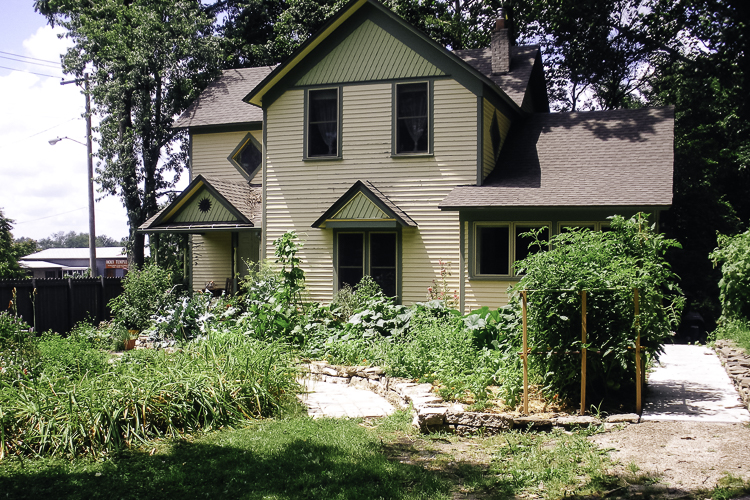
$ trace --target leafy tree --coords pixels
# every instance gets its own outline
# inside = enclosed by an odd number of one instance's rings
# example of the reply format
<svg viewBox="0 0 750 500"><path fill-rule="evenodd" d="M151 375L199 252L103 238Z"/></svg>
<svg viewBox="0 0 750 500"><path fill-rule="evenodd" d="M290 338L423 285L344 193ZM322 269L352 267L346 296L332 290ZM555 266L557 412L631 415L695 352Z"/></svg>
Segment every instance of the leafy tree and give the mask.
<svg viewBox="0 0 750 500"><path fill-rule="evenodd" d="M23 277L25 273L18 263L19 253L23 251L21 247L14 244L13 238L11 232L14 221L5 217L2 209L0 207L0 278L16 278Z"/></svg>
<svg viewBox="0 0 750 500"><path fill-rule="evenodd" d="M45 15L50 23L64 26L73 45L63 57L64 72L82 77L89 67L91 71L91 93L96 113L100 115L97 178L104 192L121 198L128 214L132 259L137 266L144 263L144 235L136 232L137 228L156 212L159 195L174 185L187 161L188 145L183 133L172 129L173 119L180 114L219 71L219 43L213 35L213 18L204 12L199 0L35 0L35 9Z"/></svg>
<svg viewBox="0 0 750 500"><path fill-rule="evenodd" d="M87 248L89 245L89 238L88 233L78 233L71 231L67 233L60 231L53 234L46 238L40 239L37 243L40 250L51 248ZM106 235L97 235L95 243L97 247L127 246L127 237L122 240L118 241Z"/></svg>

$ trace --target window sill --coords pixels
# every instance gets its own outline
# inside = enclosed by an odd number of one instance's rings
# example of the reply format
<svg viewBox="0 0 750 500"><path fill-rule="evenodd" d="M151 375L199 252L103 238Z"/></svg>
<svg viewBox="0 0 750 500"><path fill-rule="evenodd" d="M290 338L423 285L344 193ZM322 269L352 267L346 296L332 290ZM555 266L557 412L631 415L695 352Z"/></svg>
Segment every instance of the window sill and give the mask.
<svg viewBox="0 0 750 500"><path fill-rule="evenodd" d="M517 282L521 280L522 276L513 276L491 275L470 275L469 278L470 281L510 281Z"/></svg>
<svg viewBox="0 0 750 500"><path fill-rule="evenodd" d="M330 161L341 160L344 158L341 156L321 156L319 157L303 157L302 161Z"/></svg>
<svg viewBox="0 0 750 500"><path fill-rule="evenodd" d="M434 157L434 153L420 153L406 154L402 153L400 154L391 154L390 157L396 159L401 159L422 158L429 158Z"/></svg>

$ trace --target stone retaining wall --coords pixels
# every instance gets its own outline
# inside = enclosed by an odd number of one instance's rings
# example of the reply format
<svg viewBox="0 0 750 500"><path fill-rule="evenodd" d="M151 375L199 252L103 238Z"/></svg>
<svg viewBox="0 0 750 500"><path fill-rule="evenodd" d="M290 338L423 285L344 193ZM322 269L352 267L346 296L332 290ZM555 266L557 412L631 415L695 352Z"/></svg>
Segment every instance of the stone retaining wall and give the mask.
<svg viewBox="0 0 750 500"><path fill-rule="evenodd" d="M727 373L737 389L744 405L750 410L750 355L747 354L744 349L737 347L733 341L729 340L717 340L715 343L715 350L725 368Z"/></svg>
<svg viewBox="0 0 750 500"><path fill-rule="evenodd" d="M399 408L406 408L412 405L414 418L413 425L425 432L444 431L465 435L480 432L491 434L515 428L523 428L550 429L554 427L566 428L604 424L607 428L639 422L640 417L636 414L611 415L603 421L592 416L583 416L560 414L548 417L522 416L506 413L487 413L466 411L463 404L444 402L440 396L432 392L432 384L420 384L408 379L385 376L382 369L376 367L354 366L335 366L323 361L315 361L301 367L311 379L325 382L350 385L357 388L369 390L386 398L390 403Z"/></svg>

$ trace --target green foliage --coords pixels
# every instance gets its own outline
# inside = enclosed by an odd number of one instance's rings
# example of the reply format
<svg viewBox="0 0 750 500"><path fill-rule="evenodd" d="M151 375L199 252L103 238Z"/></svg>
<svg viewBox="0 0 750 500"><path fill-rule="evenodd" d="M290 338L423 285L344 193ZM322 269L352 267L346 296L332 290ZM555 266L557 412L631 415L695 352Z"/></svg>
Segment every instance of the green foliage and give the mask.
<svg viewBox="0 0 750 500"><path fill-rule="evenodd" d="M712 334L713 340L726 339L734 341L739 347L743 348L750 354L750 324L747 320L733 319L726 319L728 320L723 320Z"/></svg>
<svg viewBox="0 0 750 500"><path fill-rule="evenodd" d="M9 311L0 311L0 345L7 342L19 342L29 336L30 327L21 317L16 315Z"/></svg>
<svg viewBox="0 0 750 500"><path fill-rule="evenodd" d="M631 349L635 346L636 328L634 313L633 289L639 289L641 342L651 353L658 353L680 317L683 299L674 275L665 261L665 252L678 244L655 232L643 213L628 219L616 216L612 219L610 231L574 230L552 237L549 251L531 254L516 267L525 274L513 291L528 290L528 336L530 349L543 352L530 358L541 375L547 393L575 399L580 391L580 355L574 353L583 347L600 353L587 356L587 395L596 400L603 398L610 392L634 386L635 377L635 359ZM587 344L581 344L581 290L587 290ZM514 307L521 308L517 299Z"/></svg>
<svg viewBox="0 0 750 500"><path fill-rule="evenodd" d="M18 278L25 276L25 272L18 263L18 259L25 255L23 253L28 247L23 244L19 245L14 243L11 232L14 221L4 216L2 208L0 208L0 279L5 278L5 279Z"/></svg>
<svg viewBox="0 0 750 500"><path fill-rule="evenodd" d="M130 230L131 254L137 266L144 264L144 235L135 230L158 210L157 198L174 185L186 163L188 144L184 132L172 127L173 122L219 72L220 43L213 35L213 19L202 10L200 3L192 0L143 0L86 2L78 0L35 0L34 7L52 24L65 27L65 35L73 43L62 59L65 73L81 78L88 71L93 110L100 118L95 138L98 142L97 155L101 162L97 168L97 181L105 194L120 196L127 211Z"/></svg>
<svg viewBox="0 0 750 500"><path fill-rule="evenodd" d="M89 237L88 233L71 231L67 233L63 231L59 231L37 241L38 246L40 250L52 248L87 248L89 245ZM120 241L118 241L106 235L96 235L95 247L105 247L126 246L127 242L126 238Z"/></svg>
<svg viewBox="0 0 750 500"><path fill-rule="evenodd" d="M162 437L178 437L186 433L233 425L251 418L273 416L292 397L297 388L293 360L287 347L277 342L258 342L235 331L226 333L211 333L207 339L187 345L183 350L170 354L160 351L129 351L115 362L110 362L100 350L91 348L87 340L45 335L23 352L0 352L0 359L12 358L14 362L0 377L0 455L55 455L72 456L84 454L100 455Z"/></svg>
<svg viewBox="0 0 750 500"><path fill-rule="evenodd" d="M151 323L153 315L160 311L167 298L172 282L170 273L153 265L148 265L141 269L131 269L122 282L123 288L123 293L109 301L108 305L116 321L124 324L128 329L145 330Z"/></svg>
<svg viewBox="0 0 750 500"><path fill-rule="evenodd" d="M709 256L714 263L721 265L722 277L719 282L720 299L722 307L722 320L750 320L750 230L735 236L718 235L718 246Z"/></svg>
<svg viewBox="0 0 750 500"><path fill-rule="evenodd" d="M241 285L246 294L243 306L245 310L238 320L243 329L257 338L284 339L298 345L303 342L302 333L305 322L301 295L304 288L304 273L300 266L301 261L296 255L301 246L294 232L289 232L274 241L276 260L278 271L265 268L250 272Z"/></svg>

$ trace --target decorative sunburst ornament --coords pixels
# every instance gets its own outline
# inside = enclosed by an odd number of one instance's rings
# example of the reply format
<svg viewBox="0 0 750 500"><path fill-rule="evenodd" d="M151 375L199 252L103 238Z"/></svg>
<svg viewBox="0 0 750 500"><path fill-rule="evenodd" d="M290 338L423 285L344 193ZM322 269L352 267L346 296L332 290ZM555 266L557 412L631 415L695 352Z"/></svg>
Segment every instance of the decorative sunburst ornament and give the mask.
<svg viewBox="0 0 750 500"><path fill-rule="evenodd" d="M209 211L210 210L212 205L211 200L206 197L203 198L198 201L198 208L201 212L205 213Z"/></svg>

